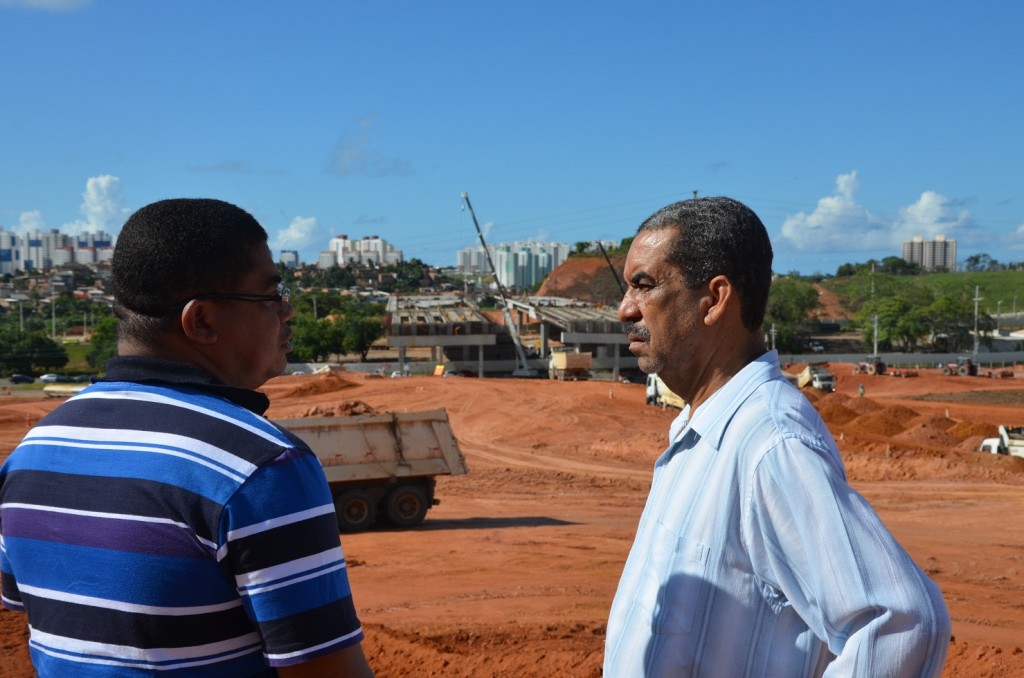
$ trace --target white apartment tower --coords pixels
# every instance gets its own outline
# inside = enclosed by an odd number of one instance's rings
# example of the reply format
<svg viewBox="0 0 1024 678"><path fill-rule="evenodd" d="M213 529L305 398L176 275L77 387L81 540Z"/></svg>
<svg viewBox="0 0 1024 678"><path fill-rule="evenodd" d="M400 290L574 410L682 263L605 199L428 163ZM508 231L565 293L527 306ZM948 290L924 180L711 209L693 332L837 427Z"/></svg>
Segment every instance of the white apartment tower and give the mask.
<svg viewBox="0 0 1024 678"><path fill-rule="evenodd" d="M23 236L0 230L0 274L13 273L30 269L47 270L71 263L92 264L108 261L112 258L114 239L111 235L101 232L85 232L77 236L65 235L56 230L26 232Z"/></svg>
<svg viewBox="0 0 1024 678"><path fill-rule="evenodd" d="M344 267L350 264L364 264L373 263L377 265L394 265L403 262L403 252L394 248L391 244L375 235L365 236L359 240L351 240L345 235L340 235L331 239L329 243L329 251L333 253L338 266Z"/></svg>
<svg viewBox="0 0 1024 678"><path fill-rule="evenodd" d="M493 245L488 245L499 282L506 287L529 287L538 283L552 270L559 265L568 257L569 245L565 243L528 241ZM464 249L457 252L456 268L459 273L468 274L478 273L487 274L491 273L484 248L478 246Z"/></svg>
<svg viewBox="0 0 1024 678"><path fill-rule="evenodd" d="M925 240L920 236L914 236L911 241L904 241L902 245L902 257L906 262L919 264L924 271L934 271L938 269L944 269L951 272L956 272L956 240L946 240L945 235L936 235L934 240Z"/></svg>

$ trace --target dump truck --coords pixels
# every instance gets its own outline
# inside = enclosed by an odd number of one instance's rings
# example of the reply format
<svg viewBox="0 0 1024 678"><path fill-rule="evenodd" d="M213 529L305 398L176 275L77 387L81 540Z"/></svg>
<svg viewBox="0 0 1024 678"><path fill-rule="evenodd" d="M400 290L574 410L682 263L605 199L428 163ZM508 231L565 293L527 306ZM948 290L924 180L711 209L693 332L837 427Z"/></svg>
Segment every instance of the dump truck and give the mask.
<svg viewBox="0 0 1024 678"><path fill-rule="evenodd" d="M551 348L549 363L549 379L566 380L588 380L590 376L591 361L592 355L588 352L580 352L578 348L562 347Z"/></svg>
<svg viewBox="0 0 1024 678"><path fill-rule="evenodd" d="M826 364L812 364L805 367L800 373L797 379L797 387L804 388L809 385L815 388L826 392L830 392L834 391L836 382L835 377L830 371Z"/></svg>
<svg viewBox="0 0 1024 678"><path fill-rule="evenodd" d="M435 477L445 475L465 475L468 470L444 409L418 412L371 414L348 416L275 419L275 423L289 430L309 445L322 464L334 501L340 531L348 533L361 531L371 528L380 516L396 527L411 528L422 523L430 507L440 503L435 497Z"/></svg>
<svg viewBox="0 0 1024 678"><path fill-rule="evenodd" d="M1011 427L1003 425L998 425L998 437L983 440L980 446L980 451L996 454L1015 456L1024 458L1024 426L1020 427Z"/></svg>
<svg viewBox="0 0 1024 678"><path fill-rule="evenodd" d="M941 366L941 373L945 376L977 376L978 372L977 364L969 357L958 357L956 363L947 363Z"/></svg>
<svg viewBox="0 0 1024 678"><path fill-rule="evenodd" d="M686 403L684 399L669 389L657 374L648 374L646 381L646 404L653 405L664 408L669 407L676 408L681 410L685 407Z"/></svg>

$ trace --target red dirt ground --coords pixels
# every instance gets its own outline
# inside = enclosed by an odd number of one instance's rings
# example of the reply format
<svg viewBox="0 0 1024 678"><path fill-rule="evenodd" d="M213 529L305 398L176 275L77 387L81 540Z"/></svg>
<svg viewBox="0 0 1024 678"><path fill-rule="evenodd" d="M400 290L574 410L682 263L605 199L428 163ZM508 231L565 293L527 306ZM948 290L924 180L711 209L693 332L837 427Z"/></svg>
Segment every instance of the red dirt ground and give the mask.
<svg viewBox="0 0 1024 678"><path fill-rule="evenodd" d="M648 489L652 463L662 450L673 412L645 406L642 385L599 382L421 377L381 380L338 374L274 379L265 389L273 401L270 416L284 418L328 412L403 411L446 408L471 471L468 476L439 479L440 502L419 529L385 529L343 537L357 606L365 626L367 655L378 676L600 676L606 616ZM955 623L945 677L1024 676L1024 531L1018 527L1024 511L1024 460L974 452L982 436L993 435L997 423L1024 425L1024 370L1014 379L942 377L934 372L910 379L852 376L849 365L835 365L839 389L832 395L809 392L839 441L852 484L869 499L891 530L942 589ZM13 447L28 425L58 403L33 396L0 396L0 459ZM22 615L0 611L0 678L31 676ZM859 383L865 384L866 397L856 396Z"/></svg>

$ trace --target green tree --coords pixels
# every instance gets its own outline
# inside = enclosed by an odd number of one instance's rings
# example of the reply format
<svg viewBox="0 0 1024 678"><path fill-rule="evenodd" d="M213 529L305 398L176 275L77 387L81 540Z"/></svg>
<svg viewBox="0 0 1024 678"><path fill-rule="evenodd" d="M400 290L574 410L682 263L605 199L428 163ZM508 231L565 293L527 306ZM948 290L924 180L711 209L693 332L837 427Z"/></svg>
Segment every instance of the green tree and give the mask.
<svg viewBox="0 0 1024 678"><path fill-rule="evenodd" d="M345 354L358 354L361 362L365 362L368 353L373 343L385 335L385 328L380 318L357 314L352 314L345 317L341 324L342 344Z"/></svg>
<svg viewBox="0 0 1024 678"><path fill-rule="evenodd" d="M105 372L107 361L117 355L117 320L112 316L106 316L97 321L93 327L91 345L86 355L86 361L93 368L100 372Z"/></svg>
<svg viewBox="0 0 1024 678"><path fill-rule="evenodd" d="M41 333L21 333L13 324L6 324L0 332L0 341L4 347L0 354L0 370L7 373L29 373L37 371L48 371L64 367L68 361L68 355L63 347Z"/></svg>
<svg viewBox="0 0 1024 678"><path fill-rule="evenodd" d="M765 321L765 330L774 330L775 347L780 351L796 353L806 351L809 337L817 327L817 320L812 318L812 314L820 305L816 288L811 284L792 277L779 276L773 281L770 289Z"/></svg>
<svg viewBox="0 0 1024 678"><path fill-rule="evenodd" d="M309 315L295 317L291 325L293 330L291 360L297 362L317 362L327 359L332 353L341 353L342 336L337 325L331 317L316 319Z"/></svg>

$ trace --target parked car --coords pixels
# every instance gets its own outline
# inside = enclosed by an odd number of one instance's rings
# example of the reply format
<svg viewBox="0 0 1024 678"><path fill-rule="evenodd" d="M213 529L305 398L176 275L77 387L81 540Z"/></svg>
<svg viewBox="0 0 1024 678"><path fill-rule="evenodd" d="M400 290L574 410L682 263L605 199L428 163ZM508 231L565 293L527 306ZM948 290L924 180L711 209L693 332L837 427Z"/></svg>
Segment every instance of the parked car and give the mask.
<svg viewBox="0 0 1024 678"><path fill-rule="evenodd" d="M811 350L815 353L824 353L825 349L822 343L815 341L810 341L809 344Z"/></svg>
<svg viewBox="0 0 1024 678"><path fill-rule="evenodd" d="M15 384L27 384L32 383L35 381L33 376L22 374L12 374L9 378L10 383Z"/></svg>
<svg viewBox="0 0 1024 678"><path fill-rule="evenodd" d="M62 376L54 373L47 373L39 377L39 381L43 383L56 383L61 380Z"/></svg>

